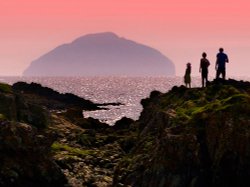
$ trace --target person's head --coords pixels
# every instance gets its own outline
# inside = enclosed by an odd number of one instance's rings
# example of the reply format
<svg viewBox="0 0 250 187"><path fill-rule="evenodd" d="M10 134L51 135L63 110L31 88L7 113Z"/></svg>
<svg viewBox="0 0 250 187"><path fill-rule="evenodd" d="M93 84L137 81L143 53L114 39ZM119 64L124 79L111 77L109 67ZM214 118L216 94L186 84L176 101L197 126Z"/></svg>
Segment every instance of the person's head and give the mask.
<svg viewBox="0 0 250 187"><path fill-rule="evenodd" d="M204 51L202 54L203 59L204 57L205 59L207 55Z"/></svg>
<svg viewBox="0 0 250 187"><path fill-rule="evenodd" d="M189 61L187 64L188 69L189 68L191 68L191 63Z"/></svg>
<svg viewBox="0 0 250 187"><path fill-rule="evenodd" d="M223 48L219 48L219 52L223 52L225 50Z"/></svg>

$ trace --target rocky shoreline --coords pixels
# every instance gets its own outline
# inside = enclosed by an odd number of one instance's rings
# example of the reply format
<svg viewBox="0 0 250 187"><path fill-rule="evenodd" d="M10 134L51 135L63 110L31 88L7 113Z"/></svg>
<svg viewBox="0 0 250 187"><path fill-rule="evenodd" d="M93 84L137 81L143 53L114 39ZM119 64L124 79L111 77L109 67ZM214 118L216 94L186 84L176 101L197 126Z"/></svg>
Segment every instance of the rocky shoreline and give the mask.
<svg viewBox="0 0 250 187"><path fill-rule="evenodd" d="M174 87L167 93L152 92L150 98L142 100L142 104L144 109L137 123L139 128L138 137L136 145L126 157L125 156L116 168L113 186L119 186L119 182L126 186L147 187L157 186L158 187L184 187L188 186L193 187L245 187L250 186L250 97L250 83L241 81L230 80L224 81L220 79L210 83L207 88L196 88L188 89L184 86L178 87Z"/></svg>
<svg viewBox="0 0 250 187"><path fill-rule="evenodd" d="M70 186L74 187L83 186L111 186L113 182L114 168L132 145L126 143L130 141L129 136L134 137L134 131L130 129L130 124L134 122L132 119L124 118L118 122L118 125L111 127L92 118L84 118L81 110L98 110L104 108L98 108L108 105L120 105L120 103L115 103L95 104L90 101L80 98L72 94L61 94L49 88L47 88L35 83L28 84L23 82L18 82L12 86L5 84L0 84L0 100L1 104L0 111L0 122L7 125L0 138L3 142L0 146L2 156L0 156L0 163L4 163L0 169L0 186ZM43 156L44 160L29 163L33 159ZM22 131L24 134L12 133L14 127L16 132ZM8 149L14 149L10 156L8 153ZM40 168L47 164L49 168ZM34 143L41 140L39 145ZM31 135L29 130L24 131L23 129L30 129ZM22 147L24 151L19 149L18 147ZM26 157L27 153L31 156ZM39 168L33 167L34 164ZM15 178L11 177L15 174ZM21 156L22 159L17 159Z"/></svg>
<svg viewBox="0 0 250 187"><path fill-rule="evenodd" d="M250 83L232 80L224 81L212 81L206 89L196 88L188 89L183 86L179 87L174 87L168 93L152 92L150 97L141 101L144 109L138 122L124 117L113 126L102 123L95 119L83 117L82 110L96 110L105 105L99 105L70 94L60 94L49 88L45 88L38 84L34 83L29 84L20 82L10 86L6 84L0 84L0 152L0 186L67 186L78 187L82 186L93 187L119 187L123 186L146 187L162 187L166 186L173 187L220 187L246 187L250 185Z"/></svg>

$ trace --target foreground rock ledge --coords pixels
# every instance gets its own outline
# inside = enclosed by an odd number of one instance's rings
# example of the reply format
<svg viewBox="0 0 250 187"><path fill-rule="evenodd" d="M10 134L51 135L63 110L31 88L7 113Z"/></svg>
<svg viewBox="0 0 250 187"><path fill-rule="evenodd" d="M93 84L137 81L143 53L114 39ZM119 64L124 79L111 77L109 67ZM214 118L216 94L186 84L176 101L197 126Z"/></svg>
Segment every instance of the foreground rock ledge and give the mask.
<svg viewBox="0 0 250 187"><path fill-rule="evenodd" d="M92 105L85 104L67 100L66 103L57 92L55 98L37 93L33 90L22 90L0 83L0 186L70 186L74 187L83 186L93 186L102 187L106 186L163 187L246 187L250 186L249 178L250 170L250 83L232 80L211 82L208 87L203 89L199 88L173 87L171 91L164 94L156 91L152 92L150 97L141 101L144 108L139 120L135 122L129 119L123 118L113 128L94 119L82 117L82 108L92 109ZM38 86L34 85L23 85L29 88ZM40 85L38 90L44 90ZM50 94L54 92L46 89Z"/></svg>
<svg viewBox="0 0 250 187"><path fill-rule="evenodd" d="M116 168L113 186L160 187L237 187L245 187L250 186L250 82L245 82L232 80L224 81L219 80L210 83L209 87L203 89L199 88L188 89L183 86L179 87L175 87L167 93L163 94L156 91L151 93L151 97L141 101L144 109L138 122L139 133L137 143L130 153L125 156Z"/></svg>

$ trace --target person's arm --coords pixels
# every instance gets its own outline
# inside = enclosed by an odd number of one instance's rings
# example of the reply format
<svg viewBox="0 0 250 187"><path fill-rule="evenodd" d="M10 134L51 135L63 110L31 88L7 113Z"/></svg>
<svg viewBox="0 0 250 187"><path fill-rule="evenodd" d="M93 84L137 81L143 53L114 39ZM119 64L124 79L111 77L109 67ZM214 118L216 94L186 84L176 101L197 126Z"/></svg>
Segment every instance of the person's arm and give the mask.
<svg viewBox="0 0 250 187"><path fill-rule="evenodd" d="M215 70L217 70L218 66L218 56L217 54L215 66Z"/></svg>
<svg viewBox="0 0 250 187"><path fill-rule="evenodd" d="M229 60L227 54L226 57L226 63L229 63Z"/></svg>
<svg viewBox="0 0 250 187"><path fill-rule="evenodd" d="M199 73L200 72L201 72L202 60L201 58L200 63Z"/></svg>

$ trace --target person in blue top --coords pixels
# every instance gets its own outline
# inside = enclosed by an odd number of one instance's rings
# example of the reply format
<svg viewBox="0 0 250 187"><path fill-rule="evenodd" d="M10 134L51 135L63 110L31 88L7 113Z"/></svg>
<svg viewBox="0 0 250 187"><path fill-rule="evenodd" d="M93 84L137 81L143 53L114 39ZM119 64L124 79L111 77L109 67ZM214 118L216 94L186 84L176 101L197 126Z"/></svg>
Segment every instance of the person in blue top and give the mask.
<svg viewBox="0 0 250 187"><path fill-rule="evenodd" d="M217 80L220 76L221 73L222 75L223 80L225 80L226 72L226 63L228 63L229 62L228 57L224 52L224 50L225 49L221 48L219 50L219 54L218 52L217 57L215 68L217 72L216 73L216 78Z"/></svg>

